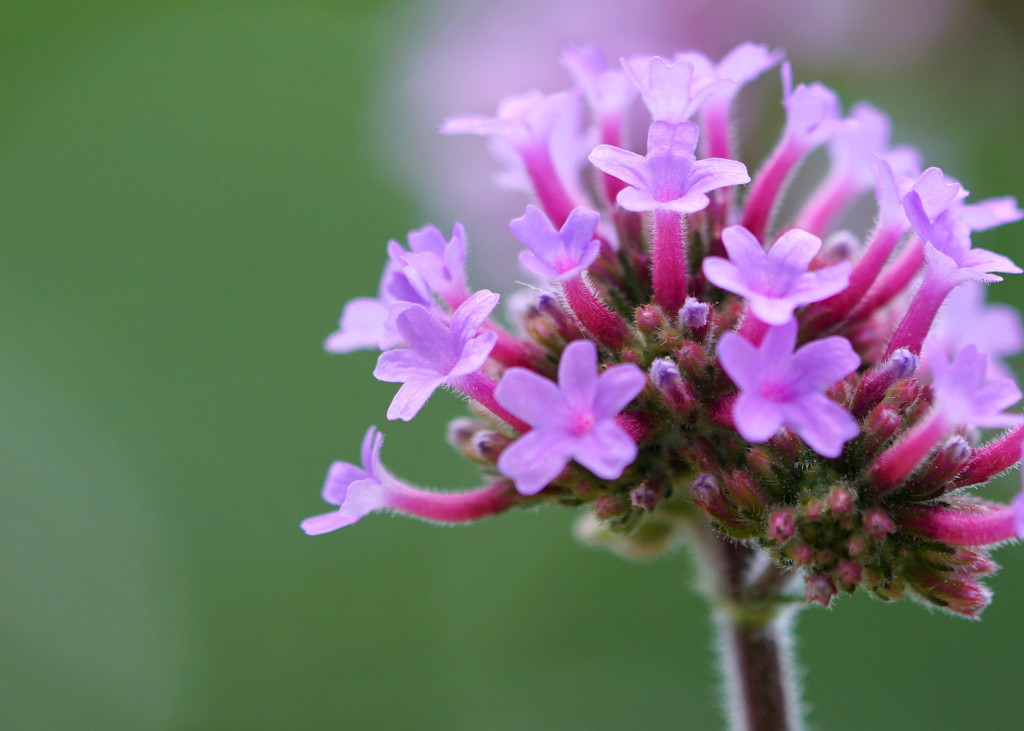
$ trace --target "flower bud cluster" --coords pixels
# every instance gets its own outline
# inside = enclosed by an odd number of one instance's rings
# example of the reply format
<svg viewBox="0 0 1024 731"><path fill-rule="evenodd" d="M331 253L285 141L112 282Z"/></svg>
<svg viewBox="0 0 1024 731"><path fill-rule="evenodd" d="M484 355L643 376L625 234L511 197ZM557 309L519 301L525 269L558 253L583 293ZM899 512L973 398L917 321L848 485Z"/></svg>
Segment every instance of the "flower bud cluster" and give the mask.
<svg viewBox="0 0 1024 731"><path fill-rule="evenodd" d="M972 233L1023 217L1010 197L967 204L964 187L935 167L923 169L916 149L891 145L889 118L863 102L844 115L837 94L820 83L795 85L780 52L744 43L717 63L698 53L630 57L613 67L594 49L567 50L563 59L575 85L551 96L533 92L505 99L496 115L449 118L441 132L486 136L508 166L503 177L527 190L533 199L510 225L509 241L537 286L513 299L511 328L494 318L499 295L467 285L467 233L456 223L449 238L434 226L412 231L405 246L392 241L377 296L349 301L325 347L333 353L379 347L376 378L400 384L387 418L411 420L441 386L469 399L473 415L449 426L448 442L479 466L486 485L462 493L424 490L394 478L380 463L381 435L368 431L361 464L334 463L322 496L338 509L302 523L308 533L328 532L385 509L444 524L474 520L518 506L552 503L585 508L579 535L636 557L670 549L694 521L708 521L723 535L761 547L776 564L802 574L807 600L828 606L835 594L863 589L886 601L907 596L974 618L991 600L980 580L995 570L987 550L1019 535L1024 524L1024 497L1007 507L964 494L1020 461L1024 418L1006 412L1022 395L998 361L1023 343L1017 313L984 305L982 287L1020 269L1004 256L972 246ZM734 101L742 88L781 64L785 122L775 149L752 175L734 133ZM808 195L789 201L787 192L807 156L823 148L832 165ZM840 230L855 202L874 196L877 219L867 232ZM976 443L981 428L1007 430L988 444Z"/></svg>

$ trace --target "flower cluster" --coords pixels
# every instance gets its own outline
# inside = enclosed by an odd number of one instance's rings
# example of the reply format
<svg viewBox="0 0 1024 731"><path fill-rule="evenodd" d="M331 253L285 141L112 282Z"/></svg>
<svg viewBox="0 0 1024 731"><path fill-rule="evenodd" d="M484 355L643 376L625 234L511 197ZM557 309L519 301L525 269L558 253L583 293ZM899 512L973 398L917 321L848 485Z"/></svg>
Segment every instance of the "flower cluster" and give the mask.
<svg viewBox="0 0 1024 731"><path fill-rule="evenodd" d="M967 493L1018 462L1024 442L1024 417L1006 412L1022 395L998 360L1019 350L1023 341L1016 312L984 305L983 285L1021 271L1009 258L973 246L972 234L1023 217L1010 197L967 203L967 190L936 167L922 168L917 150L891 145L889 118L864 102L844 114L836 93L820 83L795 85L780 52L744 43L716 63L700 53L630 57L613 67L593 48L567 50L562 60L575 85L559 94L528 93L505 99L496 115L449 118L441 132L487 136L507 169L504 174L527 185L535 200L510 225L510 238L538 286L514 298L511 328L493 318L499 295L466 285L466 232L456 223L449 238L432 226L409 233L407 247L392 241L377 297L351 300L325 347L333 353L380 347L376 378L400 385L386 416L410 421L442 385L469 399L474 416L452 423L448 441L480 466L486 485L464 492L436 492L405 484L380 465L381 434L371 427L363 444L362 465L333 464L322 497L338 509L302 523L310 535L338 529L376 511L391 510L441 523L475 520L517 506L555 503L585 508L583 535L633 556L665 549L694 521L708 521L720 534L762 549L777 565L803 576L807 599L827 606L838 592L863 589L885 600L909 596L967 617L976 617L991 599L980 579L996 570L987 551L1024 530L1024 497L1006 507ZM751 176L733 133L734 102L744 86L780 65L785 122L775 149ZM786 193L804 161L820 149L831 163L810 194L794 201ZM878 206L874 226L862 233L840 230L854 202L873 195ZM986 443L978 435L984 427L1005 430Z"/></svg>

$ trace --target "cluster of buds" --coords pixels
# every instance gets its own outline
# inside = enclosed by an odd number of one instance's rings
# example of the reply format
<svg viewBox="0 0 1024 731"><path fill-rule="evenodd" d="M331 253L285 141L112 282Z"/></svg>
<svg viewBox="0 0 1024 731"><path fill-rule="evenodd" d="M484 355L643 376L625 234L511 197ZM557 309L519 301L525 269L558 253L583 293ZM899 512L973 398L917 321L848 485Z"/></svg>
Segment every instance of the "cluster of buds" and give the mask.
<svg viewBox="0 0 1024 731"><path fill-rule="evenodd" d="M984 304L983 285L1021 271L1009 258L972 246L971 233L1022 218L1013 198L967 203L964 187L934 166L923 170L916 150L890 145L890 121L880 110L860 102L845 117L835 92L818 83L795 85L780 52L744 43L717 63L698 53L630 57L614 68L593 48L567 50L562 58L575 86L557 94L528 93L505 99L495 117L465 116L448 119L442 133L485 135L507 166L503 178L527 189L535 200L509 226L522 266L536 278L536 286L511 298L509 328L492 318L500 296L466 286L466 232L456 223L449 238L433 226L410 232L407 247L391 241L378 296L350 301L326 350L382 349L374 376L400 385L386 416L410 421L442 385L465 396L474 415L451 424L448 441L480 466L485 485L472 491L440 492L418 488L393 477L380 462L381 435L372 427L364 440L361 466L338 461L330 469L322 496L337 509L302 523L314 535L346 526L375 511L390 510L444 524L471 521L515 507L554 503L584 508L581 534L634 556L670 547L692 521L708 521L721 535L761 548L778 565L803 575L807 599L828 606L837 593L863 589L886 600L908 596L971 618L991 600L980 579L996 570L988 549L1019 536L1024 522L1024 499L1003 506L966 494L1021 460L1024 417L1006 412L1022 395L998 360L1021 348L1017 313ZM733 135L734 101L742 88L781 63L785 123L778 144L751 178ZM801 200L782 200L807 157L821 148L831 164L812 192ZM875 224L865 235L838 229L855 202L873 194L878 204ZM1004 430L987 444L978 437L983 428Z"/></svg>

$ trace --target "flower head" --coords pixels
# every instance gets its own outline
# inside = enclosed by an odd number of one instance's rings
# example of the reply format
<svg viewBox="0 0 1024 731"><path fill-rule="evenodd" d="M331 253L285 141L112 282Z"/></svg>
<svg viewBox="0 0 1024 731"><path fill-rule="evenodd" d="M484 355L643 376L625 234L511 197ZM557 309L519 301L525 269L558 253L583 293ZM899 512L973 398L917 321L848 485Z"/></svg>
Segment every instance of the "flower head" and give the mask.
<svg viewBox="0 0 1024 731"><path fill-rule="evenodd" d="M1007 257L973 246L973 234L1024 216L1010 197L967 204L964 187L935 167L923 169L914 149L891 147L889 117L862 102L845 117L837 94L819 83L793 85L789 65L782 68L786 119L775 147L752 177L737 154L735 93L783 58L763 45L742 44L717 63L696 52L627 58L622 69L609 67L595 48L570 49L562 57L576 88L549 95L534 92L506 98L495 117L452 117L441 131L488 136L534 199L509 227L522 246L521 264L545 280L545 292L512 297L511 328L493 317L498 295L470 289L465 279L466 234L456 223L449 238L432 226L410 232L407 248L393 241L377 297L351 300L326 347L335 352L379 346L376 378L402 384L388 409L388 418L410 420L440 386L455 390L471 403L473 419L460 419L447 431L451 444L480 468L484 486L455 494L427 491L396 480L379 465L380 436L372 429L364 443L362 466L335 463L323 496L339 510L304 522L307 533L327 532L383 508L441 523L475 520L518 505L571 504L585 511L584 535L633 557L670 549L700 520L782 572L802 573L807 600L830 605L835 595L863 590L888 601L906 596L974 618L991 599L981 580L995 569L987 550L1024 532L1024 497L1004 506L963 494L1021 460L1024 417L1006 411L1022 394L1005 372L989 372L989 359L1020 348L1018 322L1005 311L981 310L979 284L1019 270ZM821 245L847 210L863 196L878 212L874 229L842 233L846 245ZM827 144L827 174L790 186L808 155ZM984 445L967 440L976 427L1013 427ZM633 147L626 123L646 125L646 149Z"/></svg>

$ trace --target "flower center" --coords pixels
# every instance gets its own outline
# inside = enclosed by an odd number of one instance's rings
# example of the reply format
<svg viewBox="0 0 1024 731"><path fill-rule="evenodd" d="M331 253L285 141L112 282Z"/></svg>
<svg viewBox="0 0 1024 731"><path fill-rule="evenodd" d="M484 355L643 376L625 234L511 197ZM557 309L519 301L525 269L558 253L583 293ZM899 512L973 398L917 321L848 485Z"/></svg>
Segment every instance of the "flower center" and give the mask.
<svg viewBox="0 0 1024 731"><path fill-rule="evenodd" d="M570 421L569 430L573 436L582 436L588 433L594 427L596 420L592 412L588 411L575 413Z"/></svg>

